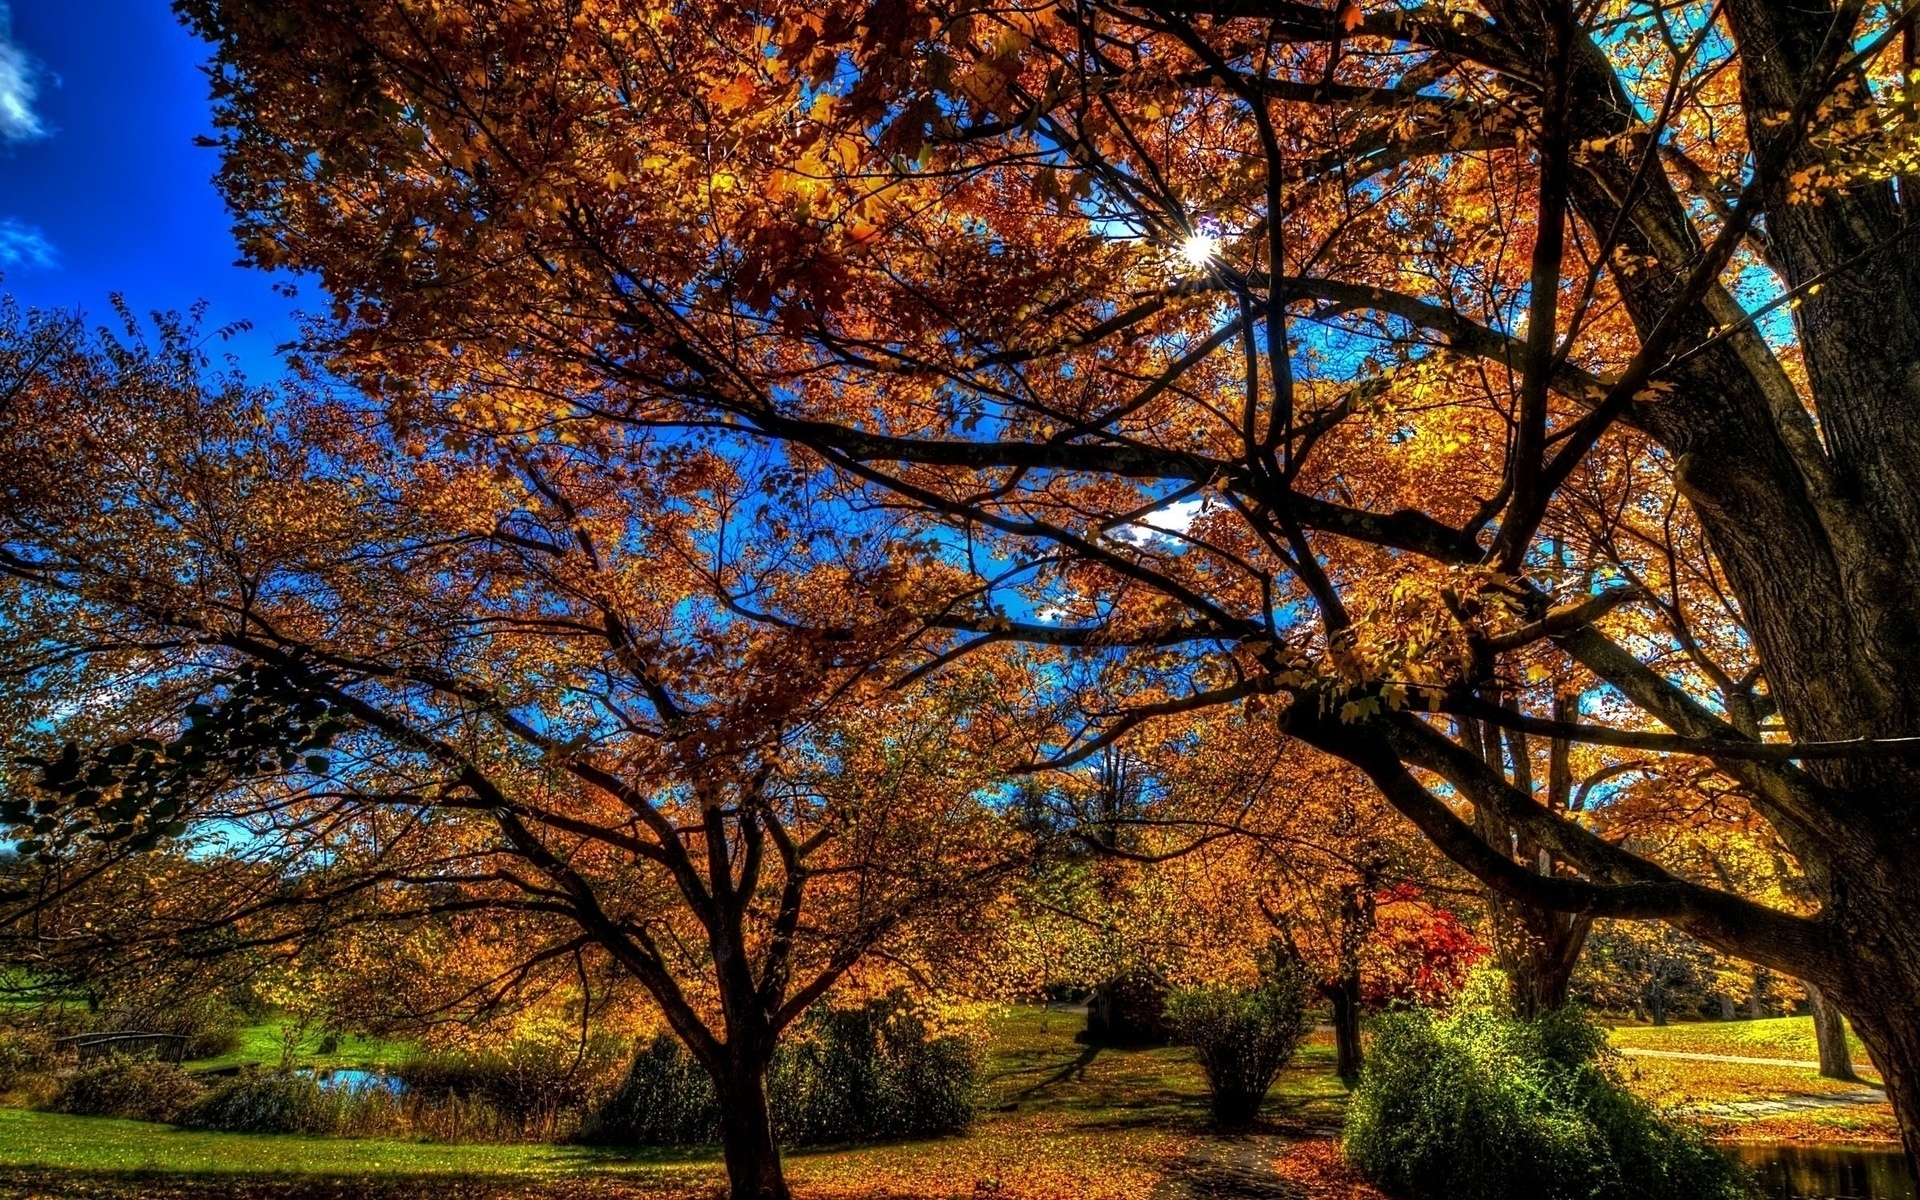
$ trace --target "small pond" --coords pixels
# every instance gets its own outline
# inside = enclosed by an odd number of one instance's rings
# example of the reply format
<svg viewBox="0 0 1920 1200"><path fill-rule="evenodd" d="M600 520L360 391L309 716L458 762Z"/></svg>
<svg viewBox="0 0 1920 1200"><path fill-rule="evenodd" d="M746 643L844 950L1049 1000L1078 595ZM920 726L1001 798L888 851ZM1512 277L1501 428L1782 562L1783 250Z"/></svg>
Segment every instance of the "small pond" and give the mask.
<svg viewBox="0 0 1920 1200"><path fill-rule="evenodd" d="M1768 1200L1920 1200L1920 1190L1909 1173L1902 1155L1894 1150L1784 1144L1765 1144L1728 1147L1735 1158L1755 1173Z"/></svg>
<svg viewBox="0 0 1920 1200"><path fill-rule="evenodd" d="M398 1095L406 1090L404 1082L398 1077L381 1071L353 1068L305 1068L302 1073L312 1075L321 1089L334 1090L363 1091L383 1090Z"/></svg>

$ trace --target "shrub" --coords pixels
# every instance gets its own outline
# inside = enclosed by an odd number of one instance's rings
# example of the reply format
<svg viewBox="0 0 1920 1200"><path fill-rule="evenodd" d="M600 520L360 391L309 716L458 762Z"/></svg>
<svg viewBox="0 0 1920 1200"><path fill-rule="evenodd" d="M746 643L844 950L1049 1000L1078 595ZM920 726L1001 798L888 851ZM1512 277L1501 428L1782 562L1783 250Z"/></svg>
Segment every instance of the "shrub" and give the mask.
<svg viewBox="0 0 1920 1200"><path fill-rule="evenodd" d="M607 1090L604 1081L618 1059L612 1039L595 1039L584 1045L526 1037L498 1048L472 1051L449 1051L418 1057L402 1065L396 1073L417 1105L481 1104L517 1136L548 1135L573 1122Z"/></svg>
<svg viewBox="0 0 1920 1200"><path fill-rule="evenodd" d="M367 1136L408 1132L414 1127L404 1101L385 1088L324 1087L312 1076L301 1072L248 1069L219 1081L182 1113L178 1123L188 1127L247 1133L295 1133L325 1136Z"/></svg>
<svg viewBox="0 0 1920 1200"><path fill-rule="evenodd" d="M812 1014L777 1056L769 1074L769 1091L781 1137L794 1144L911 1138L963 1131L974 1118L980 1057L977 1046L969 1037L934 1032L922 1013L898 996L843 1010L821 1009Z"/></svg>
<svg viewBox="0 0 1920 1200"><path fill-rule="evenodd" d="M583 1141L610 1144L674 1145L703 1143L718 1140L719 1106L710 1076L673 1035L662 1033L636 1053L622 1084L589 1120L582 1134Z"/></svg>
<svg viewBox="0 0 1920 1200"><path fill-rule="evenodd" d="M1178 990L1168 998L1168 1019L1177 1039L1195 1048L1208 1082L1212 1115L1217 1124L1232 1126L1251 1124L1280 1069L1290 1060L1312 1025L1306 1011L1307 986L1299 970L1290 963L1276 962L1266 970L1259 985L1251 989L1217 985Z"/></svg>
<svg viewBox="0 0 1920 1200"><path fill-rule="evenodd" d="M30 1077L48 1069L55 1059L56 1051L54 1036L50 1030L29 1024L0 1027L0 1092L14 1090Z"/></svg>
<svg viewBox="0 0 1920 1200"><path fill-rule="evenodd" d="M112 1004L101 1010L92 1022L95 1029L102 1031L133 1031L179 1035L186 1039L182 1057L190 1060L219 1057L239 1049L244 1016L238 1008L215 994L183 997L135 997Z"/></svg>
<svg viewBox="0 0 1920 1200"><path fill-rule="evenodd" d="M202 1085L191 1075L175 1064L144 1059L112 1056L62 1078L51 1105L57 1111L79 1115L110 1116L174 1124L202 1096Z"/></svg>
<svg viewBox="0 0 1920 1200"><path fill-rule="evenodd" d="M1346 1112L1346 1154L1383 1189L1419 1200L1468 1195L1483 1200L1725 1200L1747 1194L1734 1167L1695 1133L1671 1122L1625 1090L1601 1061L1605 1035L1571 1007L1528 1022L1479 1004L1443 1017L1424 1010L1382 1016L1376 1021L1373 1047Z"/></svg>
<svg viewBox="0 0 1920 1200"><path fill-rule="evenodd" d="M235 1132L328 1134L335 1131L334 1106L328 1093L310 1076L281 1071L245 1070L214 1085L183 1115L180 1123L191 1127Z"/></svg>
<svg viewBox="0 0 1920 1200"><path fill-rule="evenodd" d="M980 1054L972 1038L936 1029L904 997L894 996L846 1010L815 1009L776 1054L768 1073L769 1098L780 1140L794 1145L931 1136L965 1130L974 1118ZM720 1114L710 1077L673 1037L661 1035L637 1053L623 1084L589 1124L585 1138L609 1143L678 1144L716 1141Z"/></svg>

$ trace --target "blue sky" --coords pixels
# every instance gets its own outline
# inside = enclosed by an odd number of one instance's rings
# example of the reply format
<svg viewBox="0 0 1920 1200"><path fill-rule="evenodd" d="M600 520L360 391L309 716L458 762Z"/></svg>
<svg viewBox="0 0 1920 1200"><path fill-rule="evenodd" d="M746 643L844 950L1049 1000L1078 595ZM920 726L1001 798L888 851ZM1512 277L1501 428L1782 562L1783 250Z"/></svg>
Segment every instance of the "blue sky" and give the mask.
<svg viewBox="0 0 1920 1200"><path fill-rule="evenodd" d="M255 326L226 345L256 378L276 372L275 346L293 337L292 301L272 293L268 274L237 266L228 219L210 179L217 168L217 152L193 145L194 136L212 132L201 66L207 51L175 21L166 0L11 0L0 0L0 246L0 288L28 306L77 308L104 318L110 293L122 292L137 312L184 308L201 298L209 301L208 329L247 319Z"/></svg>

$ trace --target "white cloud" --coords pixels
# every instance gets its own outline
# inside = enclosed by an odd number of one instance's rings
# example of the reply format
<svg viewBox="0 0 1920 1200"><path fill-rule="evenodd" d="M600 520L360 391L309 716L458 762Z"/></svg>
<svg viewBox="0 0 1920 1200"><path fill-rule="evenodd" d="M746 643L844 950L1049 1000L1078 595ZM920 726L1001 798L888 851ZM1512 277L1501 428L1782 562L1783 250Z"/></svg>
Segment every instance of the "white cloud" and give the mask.
<svg viewBox="0 0 1920 1200"><path fill-rule="evenodd" d="M39 66L12 40L11 11L5 0L0 0L0 140L11 142L29 140L43 136L46 130L33 106L38 92Z"/></svg>
<svg viewBox="0 0 1920 1200"><path fill-rule="evenodd" d="M57 250L39 229L10 218L0 218L0 271L43 269L52 269L58 266Z"/></svg>
<svg viewBox="0 0 1920 1200"><path fill-rule="evenodd" d="M1198 497L1169 504L1126 525L1113 529L1110 535L1116 539L1140 546L1162 539L1166 533L1185 533L1207 506L1206 498Z"/></svg>

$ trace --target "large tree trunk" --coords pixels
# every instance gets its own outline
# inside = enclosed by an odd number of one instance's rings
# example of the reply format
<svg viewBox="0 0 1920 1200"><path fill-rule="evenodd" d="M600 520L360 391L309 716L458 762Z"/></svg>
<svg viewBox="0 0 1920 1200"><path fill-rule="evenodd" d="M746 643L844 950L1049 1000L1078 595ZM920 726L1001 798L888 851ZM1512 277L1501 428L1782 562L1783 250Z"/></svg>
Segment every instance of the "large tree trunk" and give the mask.
<svg viewBox="0 0 1920 1200"><path fill-rule="evenodd" d="M1731 335L1669 372L1671 402L1634 405L1632 420L1674 456L1678 486L1699 519L1753 637L1769 694L1790 737L1806 741L1911 736L1920 731L1920 610L1911 584L1920 549L1920 255L1894 238L1916 209L1888 182L1863 182L1813 203L1792 202L1789 180L1819 152L1801 146L1769 166L1762 200L1770 252L1790 285L1831 280L1796 311L1818 426L1801 395L1754 332ZM1804 867L1829 944L1810 952L1703 933L1710 943L1812 981L1851 1018L1887 1082L1911 1166L1920 1167L1920 836L1909 812L1920 791L1920 764L1910 759L1858 758L1807 762L1794 771L1752 772L1729 762ZM1741 86L1751 142L1772 160L1776 114L1792 109L1831 38L1837 12L1831 3L1730 0L1725 10L1740 49ZM1618 275L1627 310L1643 337L1666 315L1681 279L1703 249L1683 206L1654 174L1622 235L1622 250L1660 262L1663 269ZM1571 109L1578 143L1627 134L1639 119L1605 56L1590 43L1576 49ZM1612 228L1639 172L1638 150L1625 146L1575 163L1572 202L1590 227ZM1705 712L1658 696L1602 665L1598 671L1675 730L1707 737L1719 732ZM1698 344L1731 309L1725 293L1714 292L1682 318L1685 340ZM1494 4L1516 46L1542 36L1536 5ZM1564 641L1590 667L1599 659Z"/></svg>
<svg viewBox="0 0 1920 1200"><path fill-rule="evenodd" d="M715 1081L720 1105L723 1155L729 1179L729 1200L790 1200L790 1194L784 1175L765 1087L766 1062L749 1059L730 1061Z"/></svg>
<svg viewBox="0 0 1920 1200"><path fill-rule="evenodd" d="M1896 995L1900 985L1889 987L1880 1002L1848 1011L1855 1031L1862 1039L1876 1068L1881 1075L1901 1133L1910 1171L1920 1179L1920 1094L1920 1007L1914 1003L1914 982L1906 981L1903 995Z"/></svg>
<svg viewBox="0 0 1920 1200"><path fill-rule="evenodd" d="M1568 1000L1571 977L1592 925L1590 916L1560 913L1494 896L1492 902L1495 959L1508 976L1517 1015L1530 1018L1561 1008Z"/></svg>
<svg viewBox="0 0 1920 1200"><path fill-rule="evenodd" d="M1823 1077L1851 1081L1859 1079L1853 1069L1850 1050L1847 1042L1846 1029L1841 1013L1815 984L1805 983L1811 1005L1818 1049L1819 1073Z"/></svg>

